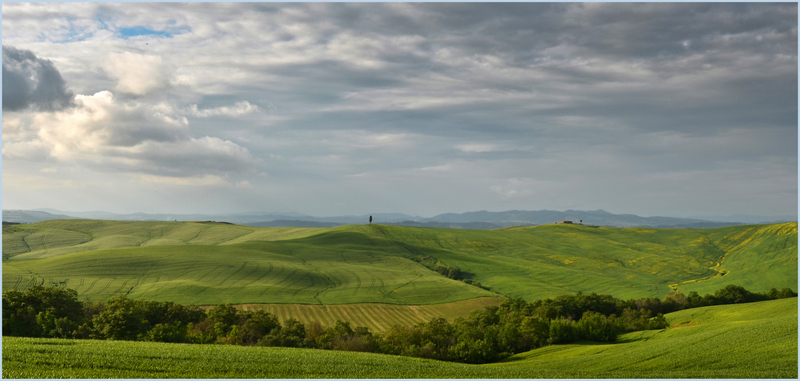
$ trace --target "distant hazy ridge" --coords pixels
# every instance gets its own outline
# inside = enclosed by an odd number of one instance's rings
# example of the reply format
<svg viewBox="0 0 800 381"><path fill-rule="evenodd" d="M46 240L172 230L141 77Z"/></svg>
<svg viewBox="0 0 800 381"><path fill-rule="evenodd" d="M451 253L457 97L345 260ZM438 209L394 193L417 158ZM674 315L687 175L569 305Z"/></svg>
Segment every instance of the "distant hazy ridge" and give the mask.
<svg viewBox="0 0 800 381"><path fill-rule="evenodd" d="M602 210L588 211L552 211L548 210L532 211L513 210L500 212L477 211L458 214L454 213L447 213L428 218L397 213L376 213L371 215L374 223L406 226L469 229L494 229L513 226L527 226L549 224L564 221L582 222L587 225L618 227L689 228L705 228L729 226L741 224L787 222L798 221L790 216L718 216L714 219L703 219L664 217L642 217L631 214L612 214ZM226 214L149 214L145 213L117 214L106 212L67 212L50 209L37 210L3 210L3 222L31 223L55 219L83 218L90 219L134 221L214 221L261 227L331 227L343 225L368 223L370 215L321 217L310 216L297 213L248 213Z"/></svg>

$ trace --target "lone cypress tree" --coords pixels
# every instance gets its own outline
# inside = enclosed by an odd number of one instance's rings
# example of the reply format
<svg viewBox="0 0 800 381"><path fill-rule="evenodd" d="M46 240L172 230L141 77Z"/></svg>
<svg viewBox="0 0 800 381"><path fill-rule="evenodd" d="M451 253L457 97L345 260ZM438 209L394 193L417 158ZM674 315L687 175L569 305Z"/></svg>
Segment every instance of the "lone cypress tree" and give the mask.
<svg viewBox="0 0 800 381"><path fill-rule="evenodd" d="M370 215L369 220L370 225L372 221L372 216Z"/></svg>

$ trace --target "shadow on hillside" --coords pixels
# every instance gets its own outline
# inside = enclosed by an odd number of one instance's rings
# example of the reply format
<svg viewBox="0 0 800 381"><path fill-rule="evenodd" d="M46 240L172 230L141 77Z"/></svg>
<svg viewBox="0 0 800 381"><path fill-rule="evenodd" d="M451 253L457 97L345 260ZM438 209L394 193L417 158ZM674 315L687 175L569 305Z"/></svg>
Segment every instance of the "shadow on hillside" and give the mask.
<svg viewBox="0 0 800 381"><path fill-rule="evenodd" d="M477 274L462 270L460 272L460 278L463 279L473 279L477 276L475 275Z"/></svg>
<svg viewBox="0 0 800 381"><path fill-rule="evenodd" d="M590 341L579 341L574 343L562 344L554 344L534 349L530 351L519 353L510 357L498 361L495 363L511 363L528 361L535 357L556 351L559 351L563 349L574 348L574 347L603 346L613 345L619 343L606 343Z"/></svg>
<svg viewBox="0 0 800 381"><path fill-rule="evenodd" d="M659 329L657 330L638 331L626 334L619 336L615 342L615 344L622 344L649 340L656 334L665 331L665 329Z"/></svg>

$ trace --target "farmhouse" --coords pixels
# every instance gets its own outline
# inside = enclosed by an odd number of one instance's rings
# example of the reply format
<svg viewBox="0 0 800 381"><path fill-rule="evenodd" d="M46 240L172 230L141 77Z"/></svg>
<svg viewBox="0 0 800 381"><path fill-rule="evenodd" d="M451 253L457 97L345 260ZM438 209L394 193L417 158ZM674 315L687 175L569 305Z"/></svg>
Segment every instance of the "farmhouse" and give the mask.
<svg viewBox="0 0 800 381"><path fill-rule="evenodd" d="M560 222L563 224L573 224L573 222L569 220L565 220L565 221Z"/></svg>

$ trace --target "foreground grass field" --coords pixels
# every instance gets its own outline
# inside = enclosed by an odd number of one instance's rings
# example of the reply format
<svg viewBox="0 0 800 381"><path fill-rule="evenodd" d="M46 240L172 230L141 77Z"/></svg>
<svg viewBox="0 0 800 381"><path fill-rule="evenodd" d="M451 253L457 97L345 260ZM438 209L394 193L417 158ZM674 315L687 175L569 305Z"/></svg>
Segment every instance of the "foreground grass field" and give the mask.
<svg viewBox="0 0 800 381"><path fill-rule="evenodd" d="M3 337L3 378L10 378L797 378L797 298L791 298L757 303L699 308L668 314L667 319L677 327L665 330L640 332L622 335L618 343L601 345L592 343L550 346L514 356L501 363L482 365L469 365L373 354L285 348L270 348L107 341L40 339Z"/></svg>
<svg viewBox="0 0 800 381"><path fill-rule="evenodd" d="M259 228L217 223L179 222L130 222L83 220L54 220L34 224L3 227L3 288L20 290L35 285L62 285L76 290L84 299L107 298L124 293L133 298L174 301L184 304L257 303L315 304L321 306L357 303L383 303L401 305L435 304L499 295L533 300L577 292L610 294L620 298L662 297L672 290L708 293L732 283L757 292L797 285L797 223L740 226L712 229L624 229L561 224L487 231L372 225L352 225L327 229L307 228ZM411 260L419 256L432 256L448 265L459 267L469 278L491 288L497 294L447 278Z"/></svg>
<svg viewBox="0 0 800 381"><path fill-rule="evenodd" d="M674 327L667 330L635 332L621 336L617 344L551 346L514 356L502 363L490 365L509 370L551 370L562 374L558 377L570 378L798 378L798 331L797 298L735 305L706 307L675 312L667 315L667 319ZM566 374L566 369L574 369Z"/></svg>

